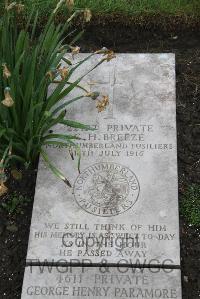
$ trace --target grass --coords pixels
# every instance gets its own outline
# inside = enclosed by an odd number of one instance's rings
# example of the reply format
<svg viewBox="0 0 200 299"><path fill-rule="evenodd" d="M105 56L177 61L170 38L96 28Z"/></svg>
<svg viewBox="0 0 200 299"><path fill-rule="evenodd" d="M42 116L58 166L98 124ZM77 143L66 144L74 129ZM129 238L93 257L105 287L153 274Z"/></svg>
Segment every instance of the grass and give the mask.
<svg viewBox="0 0 200 299"><path fill-rule="evenodd" d="M112 13L121 13L126 15L143 14L150 14L161 13L173 15L200 15L200 0L75 0L75 9L84 8L89 8L95 13L107 14ZM49 12L51 7L54 7L58 0L17 0L17 2L25 3L30 10L33 5L40 5L40 13L45 13Z"/></svg>
<svg viewBox="0 0 200 299"><path fill-rule="evenodd" d="M192 184L192 185L188 187L181 202L180 209L181 213L187 220L189 224L195 226L199 227L200 225L200 185L196 184Z"/></svg>
<svg viewBox="0 0 200 299"><path fill-rule="evenodd" d="M77 7L87 7L92 9L93 11L103 13L122 13L130 15L134 14L143 13L166 13L173 14L186 13L191 14L196 13L198 8L200 14L200 5L199 0L78 0L75 2Z"/></svg>

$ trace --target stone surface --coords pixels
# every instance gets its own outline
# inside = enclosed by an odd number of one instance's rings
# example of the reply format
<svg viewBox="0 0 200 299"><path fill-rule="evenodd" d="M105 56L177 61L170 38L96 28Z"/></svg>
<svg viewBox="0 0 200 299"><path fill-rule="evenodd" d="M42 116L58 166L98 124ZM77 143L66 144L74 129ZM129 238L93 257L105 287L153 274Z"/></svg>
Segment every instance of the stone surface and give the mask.
<svg viewBox="0 0 200 299"><path fill-rule="evenodd" d="M102 65L87 76L84 80L83 85L91 88L91 92L97 90L110 97L110 104L107 110L101 113L97 112L96 103L89 98L85 98L69 106L66 117L96 127L96 131L69 130L71 134L84 138L76 142L80 145L82 155L80 173L77 168L78 152L72 148L74 160L72 160L68 149L53 145L46 148L51 160L67 177L74 187L70 189L53 175L42 160L40 161L33 212L27 260L58 262L81 262L85 260L95 263L101 263L103 259L110 264L116 264L123 260L127 263L134 265L138 263L156 265L180 265L177 178L175 79L175 58L173 54L119 54L116 59ZM82 94L82 90L76 89L66 100ZM79 70L79 76L94 63L94 58L85 67ZM61 126L54 131L64 133L68 131ZM83 58L85 54L80 54L77 59Z"/></svg>
<svg viewBox="0 0 200 299"><path fill-rule="evenodd" d="M96 299L105 298L113 299L126 298L155 298L171 298L181 299L181 287L180 270L147 269L115 268L98 268L94 267L86 268L82 268L74 267L73 269L67 268L49 268L35 267L31 268L27 267L26 269L22 294L22 299L26 299L61 298L72 298L76 299L81 298L98 298Z"/></svg>

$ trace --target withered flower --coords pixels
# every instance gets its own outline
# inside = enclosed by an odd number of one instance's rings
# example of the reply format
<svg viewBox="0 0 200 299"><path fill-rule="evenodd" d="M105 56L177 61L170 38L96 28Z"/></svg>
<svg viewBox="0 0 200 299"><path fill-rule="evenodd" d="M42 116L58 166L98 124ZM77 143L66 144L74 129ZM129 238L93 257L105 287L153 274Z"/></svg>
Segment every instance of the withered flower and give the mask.
<svg viewBox="0 0 200 299"><path fill-rule="evenodd" d="M0 186L0 196L2 196L8 192L8 188L3 184L5 183L1 183Z"/></svg>
<svg viewBox="0 0 200 299"><path fill-rule="evenodd" d="M8 87L4 89L6 90L4 92L5 96L5 99L1 102L4 106L8 107L12 107L14 104L14 102L10 94L10 88Z"/></svg>
<svg viewBox="0 0 200 299"><path fill-rule="evenodd" d="M92 14L91 10L86 8L84 11L84 18L85 22L90 22L91 18L92 18Z"/></svg>
<svg viewBox="0 0 200 299"><path fill-rule="evenodd" d="M75 47L70 46L71 52L72 52L72 56L79 54L80 50L80 47L77 46Z"/></svg>
<svg viewBox="0 0 200 299"><path fill-rule="evenodd" d="M5 79L9 79L7 78L11 77L11 73L9 69L8 68L6 63L4 63L2 64L3 70L3 75Z"/></svg>
<svg viewBox="0 0 200 299"><path fill-rule="evenodd" d="M50 71L49 70L46 74L46 76L50 78L51 81L53 81L53 77L54 77L52 72Z"/></svg>
<svg viewBox="0 0 200 299"><path fill-rule="evenodd" d="M104 111L109 104L109 97L107 96L103 96L103 98L100 102L99 100L96 107L98 110L98 112L100 112Z"/></svg>
<svg viewBox="0 0 200 299"><path fill-rule="evenodd" d="M62 67L64 68L59 68L58 71L60 73L62 80L65 80L67 77L69 73L69 69L66 67Z"/></svg>
<svg viewBox="0 0 200 299"><path fill-rule="evenodd" d="M88 93L84 96L89 97L93 100L95 100L99 97L100 93L98 92L90 92Z"/></svg>
<svg viewBox="0 0 200 299"><path fill-rule="evenodd" d="M108 62L115 58L116 58L116 56L113 51L110 50L108 51L103 55L106 56L103 60L107 61Z"/></svg>
<svg viewBox="0 0 200 299"><path fill-rule="evenodd" d="M0 162L0 182L4 182L5 180L4 181L5 176L3 162L4 164L4 162L3 158Z"/></svg>
<svg viewBox="0 0 200 299"><path fill-rule="evenodd" d="M2 159L0 162L0 196L5 195L3 194L7 193L8 189L4 184L4 182L5 182L7 178L5 174L3 164L4 160Z"/></svg>
<svg viewBox="0 0 200 299"><path fill-rule="evenodd" d="M53 81L56 76L57 72L57 70L53 68L51 70L46 73L46 76L50 78L51 81Z"/></svg>
<svg viewBox="0 0 200 299"><path fill-rule="evenodd" d="M106 54L109 50L105 47L103 47L103 48L94 52L96 54Z"/></svg>
<svg viewBox="0 0 200 299"><path fill-rule="evenodd" d="M108 62L114 58L116 58L116 57L115 53L111 50L108 49L104 47L102 49L98 50L95 52L93 53L98 54L103 54L104 58L103 57L102 61L106 61Z"/></svg>
<svg viewBox="0 0 200 299"><path fill-rule="evenodd" d="M18 14L20 14L24 9L25 5L24 5L20 3L16 5L16 9Z"/></svg>
<svg viewBox="0 0 200 299"><path fill-rule="evenodd" d="M8 11L14 8L17 4L16 2L12 2L11 4L7 5L6 6L6 10Z"/></svg>
<svg viewBox="0 0 200 299"><path fill-rule="evenodd" d="M66 4L67 8L71 11L73 9L74 5L74 0L66 0Z"/></svg>

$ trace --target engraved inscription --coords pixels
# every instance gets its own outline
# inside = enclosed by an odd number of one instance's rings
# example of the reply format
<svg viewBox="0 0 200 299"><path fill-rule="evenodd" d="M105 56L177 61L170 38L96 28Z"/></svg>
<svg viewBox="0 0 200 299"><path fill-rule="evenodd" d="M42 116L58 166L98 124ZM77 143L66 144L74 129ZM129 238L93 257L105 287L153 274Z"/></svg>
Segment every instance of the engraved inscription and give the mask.
<svg viewBox="0 0 200 299"><path fill-rule="evenodd" d="M117 215L122 213L130 209L136 202L138 198L140 188L138 180L136 176L129 168L116 163L110 162L101 162L93 165L89 167L80 174L77 179L74 185L74 193L77 203L87 212L98 216L107 217Z"/></svg>

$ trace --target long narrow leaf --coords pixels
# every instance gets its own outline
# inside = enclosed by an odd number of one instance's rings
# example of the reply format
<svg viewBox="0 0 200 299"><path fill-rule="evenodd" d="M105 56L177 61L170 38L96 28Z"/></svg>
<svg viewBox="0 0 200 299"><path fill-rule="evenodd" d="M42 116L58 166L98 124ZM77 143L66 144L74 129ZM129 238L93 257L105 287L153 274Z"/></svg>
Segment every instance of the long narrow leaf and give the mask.
<svg viewBox="0 0 200 299"><path fill-rule="evenodd" d="M59 123L66 125L70 127L76 128L84 130L92 130L92 131L96 130L96 129L88 125L83 124L72 120L61 120Z"/></svg>
<svg viewBox="0 0 200 299"><path fill-rule="evenodd" d="M67 106L73 103L74 102L75 102L85 97L86 96L80 96L78 97L77 97L71 100L67 101L55 109L52 113L52 115L55 115L56 114Z"/></svg>
<svg viewBox="0 0 200 299"><path fill-rule="evenodd" d="M68 179L64 176L60 170L59 170L51 163L47 154L44 150L41 150L41 155L49 168L51 169L54 174L55 175L64 182L67 186L72 187L72 186Z"/></svg>
<svg viewBox="0 0 200 299"><path fill-rule="evenodd" d="M56 139L71 140L79 140L83 139L77 136L72 135L56 134L49 134L45 136L41 139L43 141L51 139Z"/></svg>

